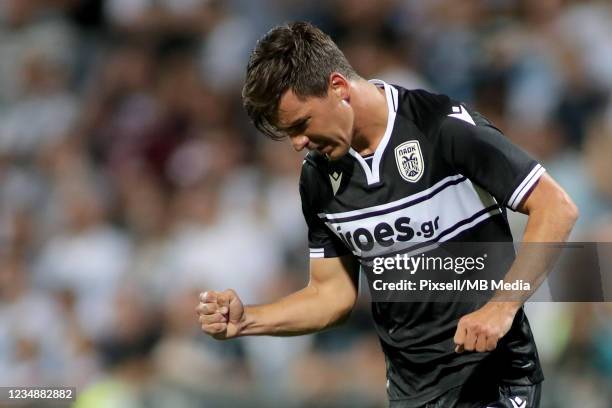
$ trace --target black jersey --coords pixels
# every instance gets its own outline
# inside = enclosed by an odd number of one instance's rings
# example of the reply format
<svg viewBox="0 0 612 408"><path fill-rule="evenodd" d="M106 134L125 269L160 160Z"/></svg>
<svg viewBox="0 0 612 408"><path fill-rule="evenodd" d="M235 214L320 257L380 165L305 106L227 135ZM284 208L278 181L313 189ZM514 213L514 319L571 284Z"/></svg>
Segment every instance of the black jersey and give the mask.
<svg viewBox="0 0 612 408"><path fill-rule="evenodd" d="M373 156L366 160L353 150L339 160L329 161L317 152L310 152L304 161L300 182L303 211L309 228L308 235L311 258L326 258L352 254L364 264L375 257L399 253L420 244L432 242L505 242L513 241L505 215L505 208L516 210L544 172L544 168L510 141L483 116L446 96L432 94L422 90L408 90L379 81L372 81L385 90L389 113L386 131ZM491 366L505 383L526 384L541 382L543 378L529 324L521 307L511 328L492 353L455 353L453 339L459 318L480 306L472 303L432 303L372 302L373 316L387 363L388 393L392 403L407 407L418 406L461 384L478 367ZM428 224L432 228L414 228Z"/></svg>

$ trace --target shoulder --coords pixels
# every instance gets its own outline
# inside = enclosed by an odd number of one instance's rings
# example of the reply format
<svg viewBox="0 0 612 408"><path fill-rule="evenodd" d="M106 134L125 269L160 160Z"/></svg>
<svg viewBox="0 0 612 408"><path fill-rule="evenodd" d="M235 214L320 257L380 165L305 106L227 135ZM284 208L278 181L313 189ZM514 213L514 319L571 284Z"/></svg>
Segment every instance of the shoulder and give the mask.
<svg viewBox="0 0 612 408"><path fill-rule="evenodd" d="M328 162L327 158L322 154L316 150L312 150L307 153L305 157L303 162L303 166L312 169L319 169L327 166Z"/></svg>
<svg viewBox="0 0 612 408"><path fill-rule="evenodd" d="M320 185L321 175L325 173L328 166L328 160L320 153L316 151L310 151L305 157L302 164L300 179L300 188L303 193L308 192L311 194L316 192Z"/></svg>
<svg viewBox="0 0 612 408"><path fill-rule="evenodd" d="M327 158L323 156L320 152L316 151L310 151L305 157L302 164L301 181L316 178L318 174L324 173L329 165Z"/></svg>
<svg viewBox="0 0 612 408"><path fill-rule="evenodd" d="M457 103L446 95L433 93L422 89L409 90L401 87L396 86L399 91L399 106L398 113L402 116L412 121L423 133L428 134L438 128L441 122L448 114L452 112L452 106Z"/></svg>
<svg viewBox="0 0 612 408"><path fill-rule="evenodd" d="M398 87L400 90L400 110L402 114L410 118L423 133L431 135L439 130L441 125L448 117L479 126L493 126L489 120L466 104L453 99L447 95L434 93L421 89L409 90Z"/></svg>
<svg viewBox="0 0 612 408"><path fill-rule="evenodd" d="M454 102L448 95L433 93L423 89L414 89L410 90L394 85L399 90L400 108L402 111L413 115L416 119L429 115L443 115L449 112Z"/></svg>

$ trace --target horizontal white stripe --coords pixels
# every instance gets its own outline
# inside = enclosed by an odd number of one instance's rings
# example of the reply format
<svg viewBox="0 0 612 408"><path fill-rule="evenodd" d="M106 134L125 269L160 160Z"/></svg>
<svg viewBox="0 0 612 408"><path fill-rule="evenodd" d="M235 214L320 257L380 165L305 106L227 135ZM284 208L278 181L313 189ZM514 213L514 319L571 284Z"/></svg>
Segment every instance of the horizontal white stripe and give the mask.
<svg viewBox="0 0 612 408"><path fill-rule="evenodd" d="M422 197L429 194L444 184L448 182L457 180L463 177L461 174L447 177L441 180L428 189L422 191L395 201L367 208L338 213L330 214L320 213L317 215L321 218L325 217L331 220L358 215L365 215L369 213L397 206ZM465 180L462 184L469 181Z"/></svg>
<svg viewBox="0 0 612 408"><path fill-rule="evenodd" d="M317 252L324 252L324 248L320 248L318 249L310 249L311 254L312 253Z"/></svg>
<svg viewBox="0 0 612 408"><path fill-rule="evenodd" d="M523 188L517 197L515 201L514 206L516 208L523 201L525 196L533 187L538 181L541 177L546 171L545 167L541 167L532 178Z"/></svg>
<svg viewBox="0 0 612 408"><path fill-rule="evenodd" d="M516 198L512 208L514 211L523 200L525 196L539 179L544 172L546 171L545 168L541 167L532 178L523 188L519 194Z"/></svg>
<svg viewBox="0 0 612 408"><path fill-rule="evenodd" d="M322 253L311 253L310 256L310 258L324 258L324 254Z"/></svg>
<svg viewBox="0 0 612 408"><path fill-rule="evenodd" d="M500 208L496 208L478 217L472 221L458 228L454 231L444 236L439 242L445 242L453 238L459 234L469 229L494 215L502 213L501 212Z"/></svg>
<svg viewBox="0 0 612 408"><path fill-rule="evenodd" d="M534 176L541 170L544 168L539 164L537 164L522 181L519 185L515 190L508 201L508 207L512 209L516 209L516 204L517 206L516 200L521 192L527 184L534 185L530 183L533 179L537 180L538 178Z"/></svg>
<svg viewBox="0 0 612 408"><path fill-rule="evenodd" d="M510 197L511 198L507 201L509 205L514 202L515 199L519 192L531 177L541 166L540 164L536 164L536 165L527 175L521 182L514 191Z"/></svg>
<svg viewBox="0 0 612 408"><path fill-rule="evenodd" d="M346 242L348 233L354 248L353 253L357 256L382 256L386 254L401 251L416 244L435 240L442 232L451 229L459 223L472 217L489 206L484 203L471 182L467 179L462 182L448 187L432 197L408 207L382 214L353 220L336 222L331 218L324 223L342 240ZM486 213L473 221L440 238L447 239L456 235L491 215ZM383 230L385 246L377 241L375 235L378 227L379 235ZM355 234L358 230L357 239L361 240L359 246L355 242ZM495 212L499 213L500 209L496 207ZM414 233L411 237L410 228Z"/></svg>

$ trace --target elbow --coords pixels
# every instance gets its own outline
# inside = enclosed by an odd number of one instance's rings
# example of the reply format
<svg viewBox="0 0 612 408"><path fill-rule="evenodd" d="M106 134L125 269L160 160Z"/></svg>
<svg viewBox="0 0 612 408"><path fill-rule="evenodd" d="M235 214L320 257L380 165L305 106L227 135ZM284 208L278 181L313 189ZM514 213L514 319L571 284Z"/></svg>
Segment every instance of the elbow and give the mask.
<svg viewBox="0 0 612 408"><path fill-rule="evenodd" d="M560 211L561 215L568 225L571 230L577 221L579 217L579 209L567 194L563 194L563 197L561 201Z"/></svg>
<svg viewBox="0 0 612 408"><path fill-rule="evenodd" d="M568 211L568 218L570 219L572 227L573 227L579 218L580 215L578 207L572 202L571 203L571 207Z"/></svg>
<svg viewBox="0 0 612 408"><path fill-rule="evenodd" d="M553 208L550 208L548 216L551 222L557 225L563 237L563 240L567 240L579 217L579 209L567 194L563 192L559 198L555 200L556 204Z"/></svg>
<svg viewBox="0 0 612 408"><path fill-rule="evenodd" d="M539 182L532 193L527 199L524 205L525 213L532 216L548 225L548 230L554 232L552 236L544 236L539 238L558 240L566 240L579 217L579 210L569 195L550 177L545 174Z"/></svg>
<svg viewBox="0 0 612 408"><path fill-rule="evenodd" d="M346 299L346 302L338 302L335 309L331 314L328 320L323 329L326 329L340 326L347 322L351 315L355 305L356 299Z"/></svg>
<svg viewBox="0 0 612 408"><path fill-rule="evenodd" d="M314 320L311 324L310 331L317 332L339 326L345 323L349 318L356 302L357 298L356 292L340 290L336 287L328 287L314 284L311 282L307 288L313 300L312 307L308 312Z"/></svg>
<svg viewBox="0 0 612 408"><path fill-rule="evenodd" d="M339 326L342 325L348 321L353 311L355 302L352 303L347 305L339 311L338 317L335 323L335 326Z"/></svg>

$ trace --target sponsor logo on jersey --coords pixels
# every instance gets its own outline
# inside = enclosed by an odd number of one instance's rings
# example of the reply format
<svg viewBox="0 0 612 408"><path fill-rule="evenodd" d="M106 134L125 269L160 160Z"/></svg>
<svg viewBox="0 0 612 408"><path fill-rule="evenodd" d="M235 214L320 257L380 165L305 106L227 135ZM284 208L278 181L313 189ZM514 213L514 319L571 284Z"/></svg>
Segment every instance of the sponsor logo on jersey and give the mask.
<svg viewBox="0 0 612 408"><path fill-rule="evenodd" d="M353 251L358 248L360 251L367 252L375 248L376 243L382 247L391 247L397 242L408 242L412 240L415 235L414 228L410 226L411 218L407 217L400 217L391 223L383 222L376 224L372 230L361 227L351 231L342 230L341 226L336 227L336 233L343 242ZM428 230L428 237L433 237L435 229L432 221L431 226ZM437 217L435 221L437 226L439 217Z"/></svg>
<svg viewBox="0 0 612 408"><path fill-rule="evenodd" d="M319 213L318 216L355 255L362 257L384 256L393 252L406 250L422 243L443 242L471 228L494 215L501 213L496 203L485 202L468 179L460 175L456 175L444 179L428 189L404 198L381 205L340 213ZM456 206L447 203L463 203Z"/></svg>
<svg viewBox="0 0 612 408"><path fill-rule="evenodd" d="M424 163L422 154L418 140L404 142L395 148L395 157L399 172L403 179L410 182L417 182L423 174L424 170Z"/></svg>

